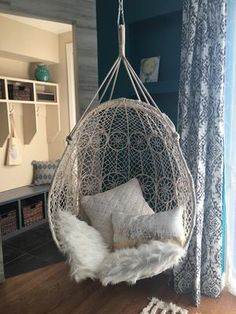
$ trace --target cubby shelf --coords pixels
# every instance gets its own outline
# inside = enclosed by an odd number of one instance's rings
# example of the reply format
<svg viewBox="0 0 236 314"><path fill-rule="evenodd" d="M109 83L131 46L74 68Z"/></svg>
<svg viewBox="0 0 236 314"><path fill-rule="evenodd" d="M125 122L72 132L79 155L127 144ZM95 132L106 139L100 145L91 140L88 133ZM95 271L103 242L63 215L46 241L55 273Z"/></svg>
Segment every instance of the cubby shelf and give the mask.
<svg viewBox="0 0 236 314"><path fill-rule="evenodd" d="M9 190L8 191L0 192L0 219L4 213L11 211L15 212L16 220L15 219L16 226L15 230L3 236L3 240L6 240L16 235L35 227L36 226L46 222L47 218L47 202L49 187L49 185L43 185L39 186L25 186ZM37 200L42 200L42 217L38 221L28 225L24 224L24 219L23 208L26 203L34 204Z"/></svg>
<svg viewBox="0 0 236 314"><path fill-rule="evenodd" d="M24 139L24 144L30 144L38 129L38 120L37 113L39 106L46 106L46 113L47 137L48 143L53 142L60 130L59 92L58 85L57 83L42 82L31 80L8 77L0 77L0 147L3 145L10 133L10 124L9 119L10 111L10 107L14 105L23 105L23 111ZM21 95L24 94L24 97Z"/></svg>

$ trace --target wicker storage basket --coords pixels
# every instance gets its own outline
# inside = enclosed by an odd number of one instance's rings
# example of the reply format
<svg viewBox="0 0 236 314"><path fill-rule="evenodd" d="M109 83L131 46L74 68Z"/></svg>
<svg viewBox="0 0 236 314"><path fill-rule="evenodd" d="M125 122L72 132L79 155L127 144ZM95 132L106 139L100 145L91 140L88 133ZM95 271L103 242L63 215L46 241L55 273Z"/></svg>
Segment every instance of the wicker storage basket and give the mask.
<svg viewBox="0 0 236 314"><path fill-rule="evenodd" d="M0 79L0 99L4 99L5 97L5 93L4 80Z"/></svg>
<svg viewBox="0 0 236 314"><path fill-rule="evenodd" d="M17 230L17 214L15 209L13 210L2 213L0 213L0 219L1 231L2 235L5 235L9 233L13 232Z"/></svg>
<svg viewBox="0 0 236 314"><path fill-rule="evenodd" d="M3 96L3 91L1 81L0 84L0 99L1 99L5 98Z"/></svg>
<svg viewBox="0 0 236 314"><path fill-rule="evenodd" d="M43 201L39 200L41 201L38 201L29 205L27 205L23 206L23 218L24 226L27 226L39 221L43 219Z"/></svg>
<svg viewBox="0 0 236 314"><path fill-rule="evenodd" d="M28 101L32 100L31 95L31 87L27 85L17 84L18 83L14 84L8 84L8 89L9 99L16 100L21 100Z"/></svg>

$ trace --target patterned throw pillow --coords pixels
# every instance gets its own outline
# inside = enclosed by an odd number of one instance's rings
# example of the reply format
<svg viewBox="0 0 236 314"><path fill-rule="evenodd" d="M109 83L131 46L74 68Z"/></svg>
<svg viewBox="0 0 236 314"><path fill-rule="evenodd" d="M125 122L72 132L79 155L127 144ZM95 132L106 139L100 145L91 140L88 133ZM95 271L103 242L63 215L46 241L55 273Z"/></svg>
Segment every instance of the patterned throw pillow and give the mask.
<svg viewBox="0 0 236 314"><path fill-rule="evenodd" d="M137 179L135 178L126 183L116 187L108 191L90 196L86 196L82 197L81 202L81 206L84 211L89 218L93 227L99 231L103 237L106 243L111 247L113 243L113 232L111 218L112 212L121 212L129 214L141 214L139 215L153 214L153 210L149 206L145 200L143 196L141 188Z"/></svg>
<svg viewBox="0 0 236 314"><path fill-rule="evenodd" d="M183 209L182 207L167 211L143 215L139 215L135 213L131 215L125 213L117 212L112 213L112 222L114 233L113 239L114 243L113 245L115 249L137 246L142 243L152 240L158 240L162 241L173 240L181 245L183 245L185 241L185 237L183 225L182 221Z"/></svg>
<svg viewBox="0 0 236 314"><path fill-rule="evenodd" d="M55 160L57 161L32 161L33 169L33 183L34 185L38 185L51 184L55 171L59 163L59 160Z"/></svg>

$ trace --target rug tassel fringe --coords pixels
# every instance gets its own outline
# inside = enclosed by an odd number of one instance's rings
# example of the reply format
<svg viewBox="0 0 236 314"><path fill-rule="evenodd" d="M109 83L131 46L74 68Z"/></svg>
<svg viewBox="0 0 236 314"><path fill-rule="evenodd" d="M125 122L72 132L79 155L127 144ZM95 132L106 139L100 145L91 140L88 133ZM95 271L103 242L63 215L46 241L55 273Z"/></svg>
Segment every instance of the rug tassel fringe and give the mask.
<svg viewBox="0 0 236 314"><path fill-rule="evenodd" d="M162 310L161 313L161 314L165 314L169 311L174 314L187 314L188 312L187 310L183 309L172 303L167 303L162 301L157 298L152 298L148 305L144 308L140 314L156 314L157 310Z"/></svg>

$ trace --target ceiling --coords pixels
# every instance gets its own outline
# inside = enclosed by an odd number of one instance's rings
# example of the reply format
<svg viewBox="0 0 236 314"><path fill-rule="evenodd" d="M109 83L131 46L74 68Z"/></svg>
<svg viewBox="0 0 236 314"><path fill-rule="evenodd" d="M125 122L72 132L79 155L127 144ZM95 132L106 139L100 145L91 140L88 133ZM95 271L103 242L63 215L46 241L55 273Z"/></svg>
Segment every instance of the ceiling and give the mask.
<svg viewBox="0 0 236 314"><path fill-rule="evenodd" d="M11 19L18 22L25 24L44 30L57 34L59 34L70 31L72 30L72 26L69 24L60 23L56 22L38 19L25 17L0 13L0 16L7 17L5 18Z"/></svg>

